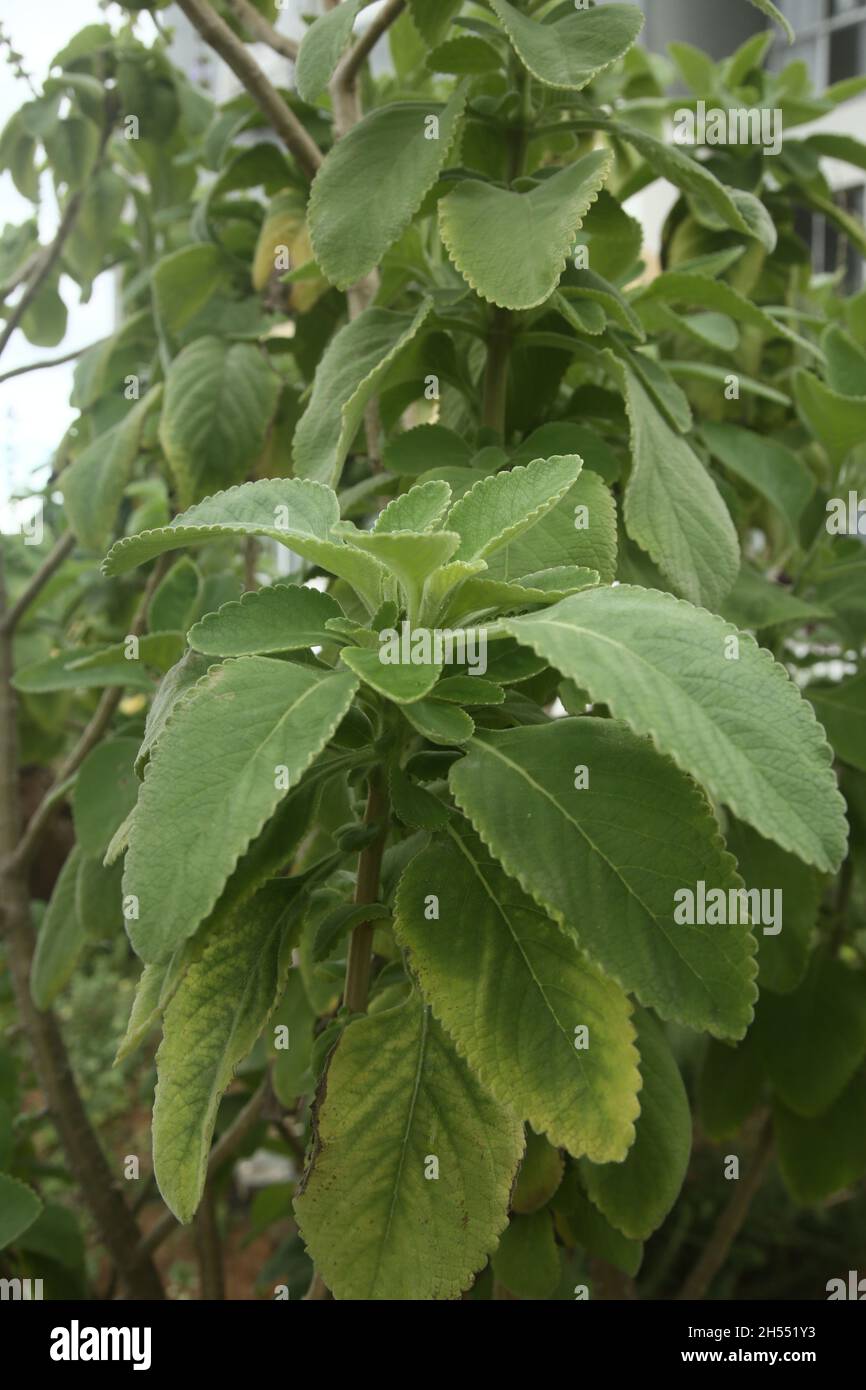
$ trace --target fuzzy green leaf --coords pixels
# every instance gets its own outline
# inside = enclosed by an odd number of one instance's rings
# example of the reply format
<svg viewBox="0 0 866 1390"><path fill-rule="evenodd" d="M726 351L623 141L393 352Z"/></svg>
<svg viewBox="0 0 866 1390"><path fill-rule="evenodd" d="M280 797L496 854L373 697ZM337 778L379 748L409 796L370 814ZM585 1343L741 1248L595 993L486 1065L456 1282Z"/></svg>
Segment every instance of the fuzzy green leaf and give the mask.
<svg viewBox="0 0 866 1390"><path fill-rule="evenodd" d="M620 360L616 369L623 383L631 429L632 470L625 496L624 517L629 535L645 550L682 595L693 602L715 608L732 588L740 569L739 539L726 507L712 479L689 445L667 425L628 363Z"/></svg>
<svg viewBox="0 0 866 1390"><path fill-rule="evenodd" d="M318 1103L313 1163L294 1205L299 1228L317 1268L337 1299L414 1301L457 1298L494 1247L507 1221L509 1193L523 1147L523 1126L487 1094L416 995L405 1004L349 1024L330 1062ZM427 1180L424 1172L432 1157L438 1160L438 1180Z"/></svg>
<svg viewBox="0 0 866 1390"><path fill-rule="evenodd" d="M190 630L188 639L191 647L197 651L214 656L233 656L291 651L328 643L333 640L325 625L327 621L341 616L341 608L330 595L313 588L295 585L275 585L244 594L240 600L226 603L216 612L208 614Z"/></svg>
<svg viewBox="0 0 866 1390"><path fill-rule="evenodd" d="M599 700L640 734L650 734L659 748L705 785L712 795L766 837L820 868L835 871L844 856L847 838L844 805L832 771L830 750L811 709L782 668L746 634L738 633L721 619L664 593L624 585L583 591L537 614L503 619L502 626Z"/></svg>
<svg viewBox="0 0 866 1390"><path fill-rule="evenodd" d="M691 1151L692 1125L689 1103L680 1072L660 1024L644 1011L636 1016L642 1085L635 1143L622 1163L599 1166L582 1159L580 1169L589 1197L613 1226L631 1239L644 1240L662 1224L678 1197L686 1172Z"/></svg>
<svg viewBox="0 0 866 1390"><path fill-rule="evenodd" d="M414 315L372 306L338 331L320 358L309 403L295 431L293 450L296 475L335 486L367 405L398 355L416 336L431 308L432 301L424 300Z"/></svg>
<svg viewBox="0 0 866 1390"><path fill-rule="evenodd" d="M329 673L265 657L241 657L213 667L179 704L158 742L141 789L125 867L124 893L138 898L139 916L128 923L133 947L144 961L162 960L209 915L238 860L331 737L350 706L358 681L348 672Z"/></svg>
<svg viewBox="0 0 866 1390"><path fill-rule="evenodd" d="M509 309L527 309L544 302L556 289L583 219L612 170L611 153L599 149L542 180L528 194L506 190L478 180L466 179L438 205L441 237L457 269L482 298Z"/></svg>
<svg viewBox="0 0 866 1390"><path fill-rule="evenodd" d="M636 6L609 3L602 8L582 9L551 22L541 23L526 15L506 0L490 0L524 66L541 82L556 87L579 91L626 53L633 45L644 24L644 16Z"/></svg>
<svg viewBox="0 0 866 1390"><path fill-rule="evenodd" d="M455 559L470 560L484 558L530 528L556 506L577 480L583 462L576 455L534 460L528 467L519 467L482 479L451 508L445 523L448 529L459 534L460 542Z"/></svg>
<svg viewBox="0 0 866 1390"><path fill-rule="evenodd" d="M426 998L486 1088L539 1131L577 1155L588 1152L600 1161L621 1161L633 1141L639 1083L630 1005L623 991L588 964L571 938L563 934L502 870L469 830L455 831L416 857L400 879L394 926ZM431 894L436 900L438 917L427 920Z"/></svg>
<svg viewBox="0 0 866 1390"><path fill-rule="evenodd" d="M212 924L199 955L189 966L164 1013L164 1036L157 1055L157 1081L153 1120L154 1171L163 1199L180 1222L190 1222L201 1198L218 1104L238 1065L249 1052L281 995L289 965L292 938L283 884L270 884L245 904Z"/></svg>
<svg viewBox="0 0 866 1390"><path fill-rule="evenodd" d="M604 970L663 1016L720 1036L742 1036L751 1020L756 991L753 939L745 925L679 924L675 919L677 890L703 883L726 891L739 884L732 858L723 851L716 823L703 797L672 763L624 726L612 721L583 717L477 736L466 757L453 765L449 778L455 799L501 864ZM663 836L659 829L674 822L677 833Z"/></svg>
<svg viewBox="0 0 866 1390"><path fill-rule="evenodd" d="M393 102L373 110L332 147L314 181L309 202L309 224L314 257L323 274L340 289L346 289L373 269L411 221L446 161L465 102L466 91L460 84L444 107L435 102ZM376 189L375 198L369 196L371 187Z"/></svg>
<svg viewBox="0 0 866 1390"><path fill-rule="evenodd" d="M334 8L318 16L306 31L301 42L295 69L295 80L301 100L313 104L329 83L342 53L349 41L362 0L344 0Z"/></svg>
<svg viewBox="0 0 866 1390"><path fill-rule="evenodd" d="M263 448L280 391L280 381L261 349L250 344L205 335L183 349L170 365L158 435L175 481L181 506L185 506L218 488L241 484Z"/></svg>
<svg viewBox="0 0 866 1390"><path fill-rule="evenodd" d="M76 882L82 855L79 846L74 846L64 864L39 927L30 978L31 994L36 1007L43 1010L48 1009L70 979L87 939L87 934L77 915L75 901Z"/></svg>

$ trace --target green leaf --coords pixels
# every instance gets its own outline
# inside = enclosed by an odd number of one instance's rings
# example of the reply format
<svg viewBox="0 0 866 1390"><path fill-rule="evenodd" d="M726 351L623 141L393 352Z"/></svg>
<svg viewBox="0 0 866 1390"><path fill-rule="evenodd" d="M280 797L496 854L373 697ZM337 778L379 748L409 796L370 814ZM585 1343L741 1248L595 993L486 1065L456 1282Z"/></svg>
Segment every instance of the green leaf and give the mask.
<svg viewBox="0 0 866 1390"><path fill-rule="evenodd" d="M861 1072L849 1085L830 1108L817 1118L804 1118L793 1113L778 1100L774 1106L774 1121L779 1167L786 1186L793 1200L800 1205L817 1206L835 1193L860 1181L866 1172L866 1077Z"/></svg>
<svg viewBox="0 0 866 1390"><path fill-rule="evenodd" d="M230 601L216 612L208 614L190 630L188 639L191 647L197 651L216 656L234 656L292 651L329 643L334 639L325 626L327 621L341 616L341 608L330 595L314 588L296 585L275 585L245 593L239 601Z"/></svg>
<svg viewBox="0 0 866 1390"><path fill-rule="evenodd" d="M139 639L138 659L126 656L126 642L121 642L107 648L75 649L20 668L16 671L13 683L18 690L30 693L43 693L60 690L123 686L149 693L153 690L153 679L146 668L150 666L163 670L176 659L183 639L179 633L150 633Z"/></svg>
<svg viewBox="0 0 866 1390"><path fill-rule="evenodd" d="M830 324L822 336L821 346L826 356L828 384L835 391L845 396L866 397L866 353L860 345L837 324Z"/></svg>
<svg viewBox="0 0 866 1390"><path fill-rule="evenodd" d="M495 1279L519 1299L534 1300L549 1299L556 1288L560 1275L560 1261L550 1212L540 1211L531 1215L513 1216L492 1259Z"/></svg>
<svg viewBox="0 0 866 1390"><path fill-rule="evenodd" d="M621 283L639 262L643 243L643 228L640 221L626 213L618 200L606 190L602 188L576 237L576 246L587 246L593 271L576 271L568 276L568 287L584 287L598 277L607 281ZM627 316L630 322L634 316L632 310ZM593 277L588 283L586 276Z"/></svg>
<svg viewBox="0 0 866 1390"><path fill-rule="evenodd" d="M238 860L331 737L350 705L358 683L348 672L328 673L265 657L241 657L215 667L180 701L159 739L141 789L124 873L124 893L138 898L139 916L128 923L133 947L144 961L162 960L209 915Z"/></svg>
<svg viewBox="0 0 866 1390"><path fill-rule="evenodd" d="M542 83L579 92L631 48L643 26L644 17L639 8L630 5L608 4L602 8L582 9L551 22L541 23L523 14L506 0L490 0L523 64Z"/></svg>
<svg viewBox="0 0 866 1390"><path fill-rule="evenodd" d="M765 1078L754 1040L754 1030L750 1030L745 1039L735 1048L710 1039L704 1059L698 1087L698 1112L701 1128L716 1143L734 1137L761 1100Z"/></svg>
<svg viewBox="0 0 866 1390"><path fill-rule="evenodd" d="M571 567L587 568L598 572L603 583L609 583L616 575L617 551L616 510L612 494L598 475L584 469L562 501L528 531L519 536L488 558L485 579L522 582L524 576L536 574L550 568Z"/></svg>
<svg viewBox="0 0 866 1390"><path fill-rule="evenodd" d="M152 751L177 703L206 673L212 663L197 653L187 650L182 657L164 676L153 698L146 718L144 736L138 749L135 761L136 776L141 778Z"/></svg>
<svg viewBox="0 0 866 1390"><path fill-rule="evenodd" d="M158 555L174 549L234 537L268 537L352 584L374 609L378 607L380 579L387 574L377 561L338 539L329 539L339 517L339 507L332 489L305 479L261 479L215 494L177 516L168 525L123 538L113 546L102 566L104 574L111 576L123 573Z"/></svg>
<svg viewBox="0 0 866 1390"><path fill-rule="evenodd" d="M118 1065L136 1050L161 1018L167 985L177 971L178 959L182 954L182 949L172 957L162 962L144 965L139 978L125 1033L119 1045L113 1064Z"/></svg>
<svg viewBox="0 0 866 1390"><path fill-rule="evenodd" d="M79 846L74 846L67 857L56 883L39 928L30 979L31 997L39 1010L48 1009L70 979L86 941L86 931L79 921L75 908L75 890L78 871L82 856Z"/></svg>
<svg viewBox="0 0 866 1390"><path fill-rule="evenodd" d="M499 71L503 66L502 57L493 45L481 37L472 35L462 35L448 40L434 49L427 59L427 66L432 72L454 74L459 76Z"/></svg>
<svg viewBox="0 0 866 1390"><path fill-rule="evenodd" d="M202 578L195 564L187 557L182 557L169 571L159 583L153 595L148 612L148 624L152 631L180 630L186 631L197 609L202 587Z"/></svg>
<svg viewBox="0 0 866 1390"><path fill-rule="evenodd" d="M632 471L625 493L624 518L629 535L646 551L680 593L692 602L715 608L732 588L740 568L738 535L716 486L688 443L672 430L659 413L629 363L608 356L623 384L631 430Z"/></svg>
<svg viewBox="0 0 866 1390"><path fill-rule="evenodd" d="M491 1099L415 995L403 1005L349 1024L332 1058L319 1101L313 1162L294 1207L300 1231L317 1268L337 1299L418 1301L457 1298L487 1258L505 1225L512 1181L523 1147L522 1125ZM431 1159L438 1160L438 1179L426 1179Z"/></svg>
<svg viewBox="0 0 866 1390"><path fill-rule="evenodd" d="M296 475L335 486L362 419L366 404L376 392L397 356L416 336L433 305L429 299L423 301L414 315L372 306L337 332L319 360L309 404L295 431L293 449Z"/></svg>
<svg viewBox="0 0 866 1390"><path fill-rule="evenodd" d="M317 922L311 953L312 962L318 963L327 960L344 937L357 926L367 922L375 922L388 919L391 915L390 909L382 903L369 903L363 904L345 903L340 905Z"/></svg>
<svg viewBox="0 0 866 1390"><path fill-rule="evenodd" d="M431 45L438 44L447 32L455 15L461 10L463 0L409 0L409 9L412 20L420 35Z"/></svg>
<svg viewBox="0 0 866 1390"><path fill-rule="evenodd" d="M430 693L442 673L442 665L435 663L389 663L383 660L382 649L375 650L357 647L344 647L340 654L342 662L362 680L387 698L400 704L408 704L419 700Z"/></svg>
<svg viewBox="0 0 866 1390"><path fill-rule="evenodd" d="M704 275L681 271L669 271L659 276L648 285L637 302L638 306L660 302L683 304L695 309L715 310L747 326L758 330L768 338L781 338L801 342L787 327L724 281L711 279Z"/></svg>
<svg viewBox="0 0 866 1390"><path fill-rule="evenodd" d="M163 257L157 262L152 271L152 283L156 312L166 333L173 337L184 328L217 292L231 288L231 277L227 257L220 247L210 242L201 242L186 246Z"/></svg>
<svg viewBox="0 0 866 1390"><path fill-rule="evenodd" d="M569 1168L561 1185L553 1200L553 1212L557 1231L566 1245L581 1247L588 1255L600 1257L632 1277L636 1275L642 1263L644 1245L630 1240L612 1226L593 1203L586 1196L582 1186L578 1164Z"/></svg>
<svg viewBox="0 0 866 1390"><path fill-rule="evenodd" d="M795 42L796 34L790 22L787 18L771 0L750 0L748 1L765 15L775 21L784 32L790 44Z"/></svg>
<svg viewBox="0 0 866 1390"><path fill-rule="evenodd" d="M639 1084L630 1004L622 991L588 964L574 943L525 896L469 830L451 829L450 838L438 841L412 861L399 883L394 928L427 999L476 1074L495 1097L557 1145L604 1160L621 1161L633 1142ZM432 894L438 915L430 918Z"/></svg>
<svg viewBox="0 0 866 1390"><path fill-rule="evenodd" d="M435 102L393 102L373 110L334 145L313 182L308 212L314 258L325 276L340 289L346 289L379 264L383 256L408 226L446 162L466 98L465 86L459 84L445 107ZM368 196L372 187L376 189L375 199ZM365 208L363 218L358 217L359 207Z"/></svg>
<svg viewBox="0 0 866 1390"><path fill-rule="evenodd" d="M382 532L359 531L347 537L350 543L372 556L398 580L405 595L410 615L414 617L419 611L425 582L429 576L446 564L456 551L460 541L460 536L453 531L415 532L390 530Z"/></svg>
<svg viewBox="0 0 866 1390"><path fill-rule="evenodd" d="M615 119L604 121L595 117L594 124L634 146L659 177L667 180L693 196L704 200L725 226L743 235L754 236L756 232L744 216L740 204L736 191L725 186L701 162L673 144L667 144L640 128Z"/></svg>
<svg viewBox="0 0 866 1390"><path fill-rule="evenodd" d="M512 1210L520 1214L527 1215L539 1210L547 1204L559 1188L564 1172L564 1161L561 1153L543 1136L538 1135L527 1126L526 1139L526 1148L512 1197Z"/></svg>
<svg viewBox="0 0 866 1390"><path fill-rule="evenodd" d="M215 489L242 483L263 449L280 391L280 381L261 349L251 344L207 336L196 339L173 360L166 380L164 405L158 434L175 482L181 506L186 506Z"/></svg>
<svg viewBox="0 0 866 1390"><path fill-rule="evenodd" d="M739 634L735 650L728 640L737 633L721 619L665 594L624 585L583 591L537 614L502 620L502 627L599 700L640 734L651 734L658 747L707 787L711 794L769 839L823 870L835 871L844 856L847 836L843 802L832 771L829 748L810 708L782 668L746 634ZM737 650L737 661L725 656Z"/></svg>
<svg viewBox="0 0 866 1390"><path fill-rule="evenodd" d="M275 1046L275 1058L272 1071L274 1091L280 1101L286 1108L294 1109L302 1090L312 1088L312 1079L309 1072L313 1042L313 1033L316 1017L307 996L300 970L294 968L289 974L283 999L272 1019L272 1027L283 1026L288 1030L287 1047Z"/></svg>
<svg viewBox="0 0 866 1390"><path fill-rule="evenodd" d="M862 771L866 771L866 672L836 683L815 683L808 686L805 691L827 733L831 743L839 758Z"/></svg>
<svg viewBox="0 0 866 1390"><path fill-rule="evenodd" d="M74 907L76 918L87 940L99 940L114 939L121 934L123 924L121 879L122 867L120 863L104 866L101 854L98 858L85 857L81 859L76 877Z"/></svg>
<svg viewBox="0 0 866 1390"><path fill-rule="evenodd" d="M866 398L849 397L832 390L812 373L800 369L794 373L794 392L798 411L805 425L826 450L832 465L839 465L851 450L861 443L866 435Z"/></svg>
<svg viewBox="0 0 866 1390"><path fill-rule="evenodd" d="M747 888L781 892L782 915L781 930L776 935L757 929L759 985L762 992L787 993L796 988L806 972L822 891L821 877L816 871L740 822L730 818L725 833L727 845L736 858Z"/></svg>
<svg viewBox="0 0 866 1390"><path fill-rule="evenodd" d="M441 237L455 266L480 297L506 308L527 309L544 302L556 289L584 217L610 173L613 159L608 151L597 150L543 179L529 193L520 193L468 178L439 202L439 224Z"/></svg>
<svg viewBox="0 0 866 1390"><path fill-rule="evenodd" d="M16 1242L38 1218L43 1209L43 1204L39 1196L29 1187L8 1174L0 1172L0 1251Z"/></svg>
<svg viewBox="0 0 866 1390"><path fill-rule="evenodd" d="M482 479L451 508L445 524L461 538L455 557L458 561L484 558L539 522L565 495L577 480L583 462L576 455L534 460L528 467L518 467Z"/></svg>
<svg viewBox="0 0 866 1390"><path fill-rule="evenodd" d="M61 474L59 485L63 494L66 517L79 542L84 548L97 551L103 550L110 540L118 511L139 450L141 436L148 414L162 399L162 385L152 389L132 408L121 422L95 439Z"/></svg>
<svg viewBox="0 0 866 1390"><path fill-rule="evenodd" d="M97 745L88 755L79 770L72 796L73 816L76 840L85 856L102 858L116 830L135 805L139 785L133 769L139 746L138 739L125 737L110 740Z"/></svg>
<svg viewBox="0 0 866 1390"><path fill-rule="evenodd" d="M798 540L800 519L815 490L814 477L809 469L795 453L777 441L736 425L708 422L701 427L704 438L712 453L734 474L745 481L769 501L785 520L794 541Z"/></svg>
<svg viewBox="0 0 866 1390"><path fill-rule="evenodd" d="M801 624L822 619L832 619L831 611L813 602L803 601L782 584L768 579L744 564L734 586L720 607L721 615L737 627L757 630L790 624Z"/></svg>
<svg viewBox="0 0 866 1390"><path fill-rule="evenodd" d="M190 1222L201 1199L210 1147L219 1102L239 1063L247 1056L280 997L290 962L291 931L286 932L286 901L282 883L270 884L241 907L212 924L198 958L190 964L164 1013L164 1036L156 1058L158 1078L153 1113L154 1172L164 1201L180 1222Z"/></svg>
<svg viewBox="0 0 866 1390"><path fill-rule="evenodd" d="M329 83L342 53L349 41L362 0L345 0L333 9L315 19L303 36L295 68L295 81L301 100L312 105Z"/></svg>
<svg viewBox="0 0 866 1390"><path fill-rule="evenodd" d="M417 476L435 467L469 467L473 451L462 437L444 426L434 424L417 426L398 435L387 444L384 454L384 465L392 473L403 476Z"/></svg>
<svg viewBox="0 0 866 1390"><path fill-rule="evenodd" d="M461 708L431 699L423 699L402 707L404 716L416 731L433 743L444 746L459 745L467 742L472 737L475 727L469 715Z"/></svg>
<svg viewBox="0 0 866 1390"><path fill-rule="evenodd" d="M794 992L781 996L763 993L754 1024L756 1045L772 1086L787 1108L807 1118L823 1114L846 1087L866 1056L866 998L860 973L823 954L815 954L806 978Z"/></svg>
<svg viewBox="0 0 866 1390"><path fill-rule="evenodd" d="M409 776L397 767L391 767L389 775L389 780L392 808L398 819L407 825L431 830L442 828L449 820L449 810L441 800L411 780Z"/></svg>
<svg viewBox="0 0 866 1390"><path fill-rule="evenodd" d="M678 1198L687 1169L691 1150L692 1124L688 1099L678 1067L661 1026L644 1011L636 1016L642 1084L635 1142L623 1163L598 1166L584 1159L579 1168L590 1199L613 1226L631 1239L644 1240L660 1226Z"/></svg>
<svg viewBox="0 0 866 1390"><path fill-rule="evenodd" d="M746 925L686 924L676 921L677 891L699 883L726 891L739 885L733 860L723 851L716 823L703 797L673 764L622 725L609 720L585 717L476 736L467 757L454 764L449 778L454 797L503 867L607 973L663 1016L718 1036L742 1036L751 1020L755 996L754 942ZM676 822L676 836L659 836L657 828Z"/></svg>
<svg viewBox="0 0 866 1390"><path fill-rule="evenodd" d="M378 515L374 528L375 533L402 531L414 532L434 530L440 525L451 501L451 488L446 482L434 480L413 486L408 491L393 499Z"/></svg>

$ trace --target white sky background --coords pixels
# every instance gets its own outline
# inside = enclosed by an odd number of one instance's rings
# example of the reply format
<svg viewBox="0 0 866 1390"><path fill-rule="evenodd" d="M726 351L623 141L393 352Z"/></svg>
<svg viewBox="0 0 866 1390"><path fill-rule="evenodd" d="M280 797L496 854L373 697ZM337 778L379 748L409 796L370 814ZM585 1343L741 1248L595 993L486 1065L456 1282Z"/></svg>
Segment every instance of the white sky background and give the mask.
<svg viewBox="0 0 866 1390"><path fill-rule="evenodd" d="M68 405L74 362L62 366L18 377L0 385L0 522L3 530L16 529L18 523L8 502L11 495L42 474L52 452L76 414ZM3 24L38 89L48 72L50 62L75 33L88 24L106 21L96 0L4 0ZM3 371L37 360L63 355L109 334L113 325L113 292L111 276L97 278L89 304L79 305L77 285L63 276L59 289L69 312L67 336L53 349L33 347L19 331L14 334L2 358ZM33 215L32 205L16 191L9 173L0 174L0 225L22 222ZM0 129L30 95L26 83L16 80L5 62L0 68ZM44 178L39 219L42 243L52 236L58 217L50 178Z"/></svg>

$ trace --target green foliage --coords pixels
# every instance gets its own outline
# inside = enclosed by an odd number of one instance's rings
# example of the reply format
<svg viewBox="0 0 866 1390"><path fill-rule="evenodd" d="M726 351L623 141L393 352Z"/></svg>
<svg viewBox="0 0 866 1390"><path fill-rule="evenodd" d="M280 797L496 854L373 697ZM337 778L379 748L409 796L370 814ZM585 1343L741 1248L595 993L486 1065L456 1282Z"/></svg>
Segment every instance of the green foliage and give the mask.
<svg viewBox="0 0 866 1390"><path fill-rule="evenodd" d="M390 31L391 71L331 87L362 6L348 0L309 22L282 118L320 151L306 162L269 130L249 89L219 107L173 67L161 36L148 48L125 18L89 27L58 55L45 89L13 116L0 137L0 162L35 215L0 234L4 313L14 314L13 284L39 249L36 211L42 167L75 223L19 326L32 344L61 340L71 284L85 301L99 275L116 277L123 321L75 367L74 424L58 447L40 504L48 546L69 526L70 549L42 573L40 547L2 536L10 597L28 596L12 652L22 764L64 774L75 844L45 888L29 988L37 1007L73 1011L100 993L131 1010L102 1051L118 1055L111 1085L147 1088L157 1034L153 1167L163 1202L184 1223L199 1209L213 1145L259 1082L273 1090L248 1139L291 1156L295 1175L256 1204L254 1221L294 1221L292 1298L314 1268L337 1299L564 1298L611 1266L647 1297L665 1295L726 1198L719 1144L748 1151L761 1124L775 1143L774 1201L844 1205L866 1171L864 913L866 611L861 528L828 524L865 486L866 298L844 295L841 274L814 276L799 231L807 214L825 217L842 246L864 249L863 229L834 202L823 160L865 161L854 137L789 132L831 110L844 91L816 98L801 64L767 71L764 34L722 64L679 42L666 63L636 47L643 20L637 7L411 0ZM43 1139L22 1143L16 1086L0 1086L0 1245L15 1271L42 1257L82 1280L81 1239L43 1187ZM783 109L785 145L687 148L671 139L670 116L698 102ZM629 199L659 179L675 190L656 268ZM731 1297L741 1266L712 1286ZM754 0L765 17L787 28L775 5Z"/></svg>

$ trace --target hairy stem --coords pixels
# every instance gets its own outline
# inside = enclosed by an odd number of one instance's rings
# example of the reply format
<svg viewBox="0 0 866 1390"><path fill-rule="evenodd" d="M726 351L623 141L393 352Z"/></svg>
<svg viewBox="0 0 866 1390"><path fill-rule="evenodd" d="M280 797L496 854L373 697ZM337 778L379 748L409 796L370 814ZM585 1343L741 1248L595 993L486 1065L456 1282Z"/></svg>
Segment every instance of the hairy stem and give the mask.
<svg viewBox="0 0 866 1390"><path fill-rule="evenodd" d="M250 0L229 0L230 7L238 20L254 39L265 44L287 59L294 62L298 55L298 44L292 39L278 32Z"/></svg>
<svg viewBox="0 0 866 1390"><path fill-rule="evenodd" d="M312 178L323 161L322 153L303 125L273 86L247 48L205 0L176 0L180 8L203 39L228 65L264 114L308 178Z"/></svg>
<svg viewBox="0 0 866 1390"><path fill-rule="evenodd" d="M512 339L510 311L497 307L493 311L488 339L488 347L483 386L482 425L494 429L501 440L505 437L508 375Z"/></svg>
<svg viewBox="0 0 866 1390"><path fill-rule="evenodd" d="M376 768L370 772L369 788L364 820L365 825L379 825L379 832L374 840L362 850L359 860L354 899L356 905L370 904L378 900L381 864L388 830L389 802L384 769ZM344 1003L353 1014L366 1012L372 959L373 922L365 922L358 925L352 933L347 961L344 994Z"/></svg>

